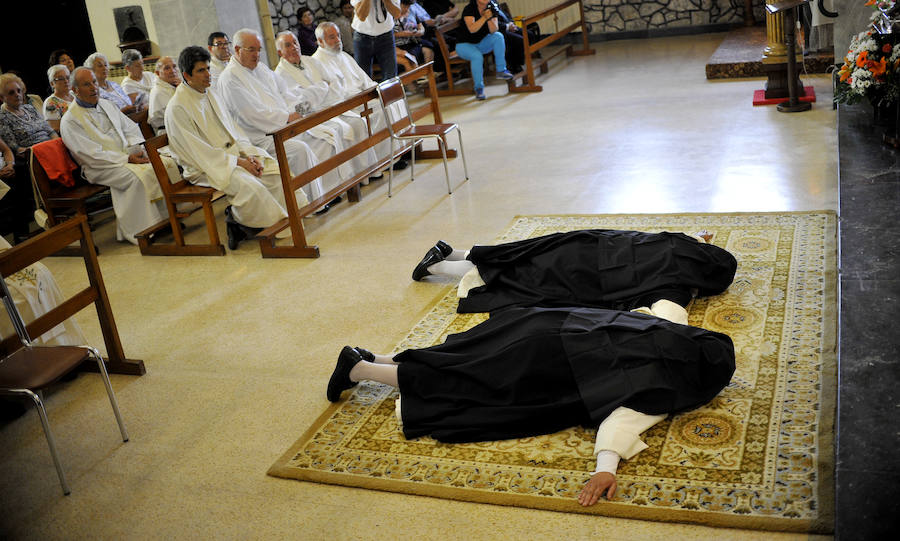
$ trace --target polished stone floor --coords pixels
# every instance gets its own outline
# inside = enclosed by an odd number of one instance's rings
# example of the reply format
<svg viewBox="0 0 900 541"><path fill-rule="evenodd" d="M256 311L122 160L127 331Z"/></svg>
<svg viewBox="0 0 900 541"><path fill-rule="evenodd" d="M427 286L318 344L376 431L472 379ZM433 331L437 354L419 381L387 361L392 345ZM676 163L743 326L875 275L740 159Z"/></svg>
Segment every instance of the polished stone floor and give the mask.
<svg viewBox="0 0 900 541"><path fill-rule="evenodd" d="M34 412L0 426L0 531L3 538L75 539L244 538L295 539L807 539L805 535L718 529L474 504L270 478L264 472L326 408L325 386L340 347L348 343L383 352L390 349L447 289L441 284L411 282L409 274L426 249L440 237L459 247L491 241L518 214L715 212L837 209L836 135L830 78L808 77L820 100L809 113L786 115L771 107L751 107L753 91L762 87L762 79L709 83L703 67L725 35L709 35L598 43L596 56L555 62L540 94L507 96L505 84L489 85L485 103L466 96L440 99L445 118L461 124L472 179L463 183L460 161L450 163L455 193L448 197L439 160L425 163L413 183L401 172L389 200L384 180L366 187L361 204L342 203L325 216L306 220L310 237L322 249L319 260L262 260L256 245L248 243L222 258L141 258L136 247L116 243L110 224L97 230L101 266L126 353L147 363L145 377L112 377L132 441L121 443L99 379L87 373L48 396L49 410L73 493L63 498ZM64 290L72 293L84 279L77 261L57 258L48 262ZM100 343L95 317L86 311L78 318L89 337Z"/></svg>

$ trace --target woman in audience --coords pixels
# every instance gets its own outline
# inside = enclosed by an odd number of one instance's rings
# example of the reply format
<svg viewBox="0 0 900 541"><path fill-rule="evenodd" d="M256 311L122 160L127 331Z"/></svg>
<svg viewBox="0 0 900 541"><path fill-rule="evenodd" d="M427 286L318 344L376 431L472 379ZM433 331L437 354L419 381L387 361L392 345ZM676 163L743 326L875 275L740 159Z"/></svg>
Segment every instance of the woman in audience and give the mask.
<svg viewBox="0 0 900 541"><path fill-rule="evenodd" d="M401 0L401 14L395 21L394 34L397 51L398 65L404 65L408 69L412 69L420 64L429 62L434 58L433 45L428 41L423 39L425 32L424 26L409 9L414 0ZM415 58L415 62L408 66L404 61L405 52Z"/></svg>
<svg viewBox="0 0 900 541"><path fill-rule="evenodd" d="M57 49L51 53L48 66L53 66L59 64L65 65L70 72L74 71L75 65L73 56L65 49Z"/></svg>
<svg viewBox="0 0 900 541"><path fill-rule="evenodd" d="M8 202L9 209L3 212L5 218L12 222L14 235L17 241L27 237L34 207L34 200L32 192L27 160L28 151L32 145L60 137L34 107L26 102L24 82L17 75L10 73L0 74L0 98L3 102L0 112L0 136L11 149L14 156L14 176L7 181L11 189Z"/></svg>
<svg viewBox="0 0 900 541"><path fill-rule="evenodd" d="M459 28L456 51L459 56L469 62L473 80L475 93L478 100L486 99L484 92L483 71L483 55L493 51L496 67L496 78L503 80L513 79L513 75L507 70L505 55L505 42L503 36L498 31L497 15L493 12L487 0L471 0L462 11L463 24Z"/></svg>
<svg viewBox="0 0 900 541"><path fill-rule="evenodd" d="M29 148L34 144L59 137L55 131L32 105L26 103L24 82L16 74L6 73L0 76L0 91L3 104L0 108L0 135L13 150L16 156L24 158Z"/></svg>
<svg viewBox="0 0 900 541"><path fill-rule="evenodd" d="M301 50L301 54L305 56L310 56L317 50L318 46L315 31L316 26L315 21L315 17L311 9L307 8L303 8L300 12L300 21L297 30L297 35Z"/></svg>
<svg viewBox="0 0 900 541"><path fill-rule="evenodd" d="M84 66L93 71L97 80L100 94L100 98L110 101L116 105L126 115L140 110L140 108L136 107L120 85L108 79L109 71L109 63L107 58L103 53L95 52L88 57L85 61Z"/></svg>
<svg viewBox="0 0 900 541"><path fill-rule="evenodd" d="M144 71L144 65L143 58L140 52L134 49L126 49L122 55L122 63L128 75L122 82L122 88L136 106L140 106L141 103L148 103L149 95L156 81L156 77L153 73Z"/></svg>
<svg viewBox="0 0 900 541"><path fill-rule="evenodd" d="M69 78L70 72L64 64L57 64L48 69L48 77L53 93L44 101L43 108L43 116L54 130L59 131L60 121L71 103L74 99L69 83Z"/></svg>

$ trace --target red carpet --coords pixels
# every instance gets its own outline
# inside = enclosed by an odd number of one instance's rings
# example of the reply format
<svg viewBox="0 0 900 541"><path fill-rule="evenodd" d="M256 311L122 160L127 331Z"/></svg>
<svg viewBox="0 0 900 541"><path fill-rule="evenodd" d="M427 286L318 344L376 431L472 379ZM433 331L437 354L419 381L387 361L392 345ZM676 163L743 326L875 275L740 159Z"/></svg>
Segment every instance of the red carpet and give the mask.
<svg viewBox="0 0 900 541"><path fill-rule="evenodd" d="M753 106L767 105L771 105L789 101L788 97L767 99L765 97L765 90L762 89L754 91L753 102ZM805 95L798 98L799 102L815 102L816 98L814 88L811 86L804 86Z"/></svg>

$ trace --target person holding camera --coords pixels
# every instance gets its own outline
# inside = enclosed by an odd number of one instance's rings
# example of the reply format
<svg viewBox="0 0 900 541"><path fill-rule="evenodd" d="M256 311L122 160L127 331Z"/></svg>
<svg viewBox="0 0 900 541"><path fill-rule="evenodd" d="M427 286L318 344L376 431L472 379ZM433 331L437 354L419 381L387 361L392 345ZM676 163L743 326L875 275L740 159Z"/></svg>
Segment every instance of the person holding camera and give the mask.
<svg viewBox="0 0 900 541"><path fill-rule="evenodd" d="M463 9L462 15L464 24L460 28L456 50L457 54L462 58L469 61L473 79L476 98L480 100L486 99L484 92L483 71L483 55L493 51L497 71L496 78L503 80L513 79L513 75L507 70L505 55L505 41L502 34L498 32L498 23L497 14L501 11L494 0L470 0L469 4Z"/></svg>

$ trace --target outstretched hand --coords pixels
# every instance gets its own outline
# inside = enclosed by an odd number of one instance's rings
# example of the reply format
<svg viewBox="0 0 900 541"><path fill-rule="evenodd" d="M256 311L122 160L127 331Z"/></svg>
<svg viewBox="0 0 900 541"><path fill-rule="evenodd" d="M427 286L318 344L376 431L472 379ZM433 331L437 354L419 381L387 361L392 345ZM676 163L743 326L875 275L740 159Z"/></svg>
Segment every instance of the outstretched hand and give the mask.
<svg viewBox="0 0 900 541"><path fill-rule="evenodd" d="M598 472L592 476L580 493L578 497L578 502L583 506L592 506L604 495L608 500L612 500L615 494L617 487L616 476L607 472Z"/></svg>

